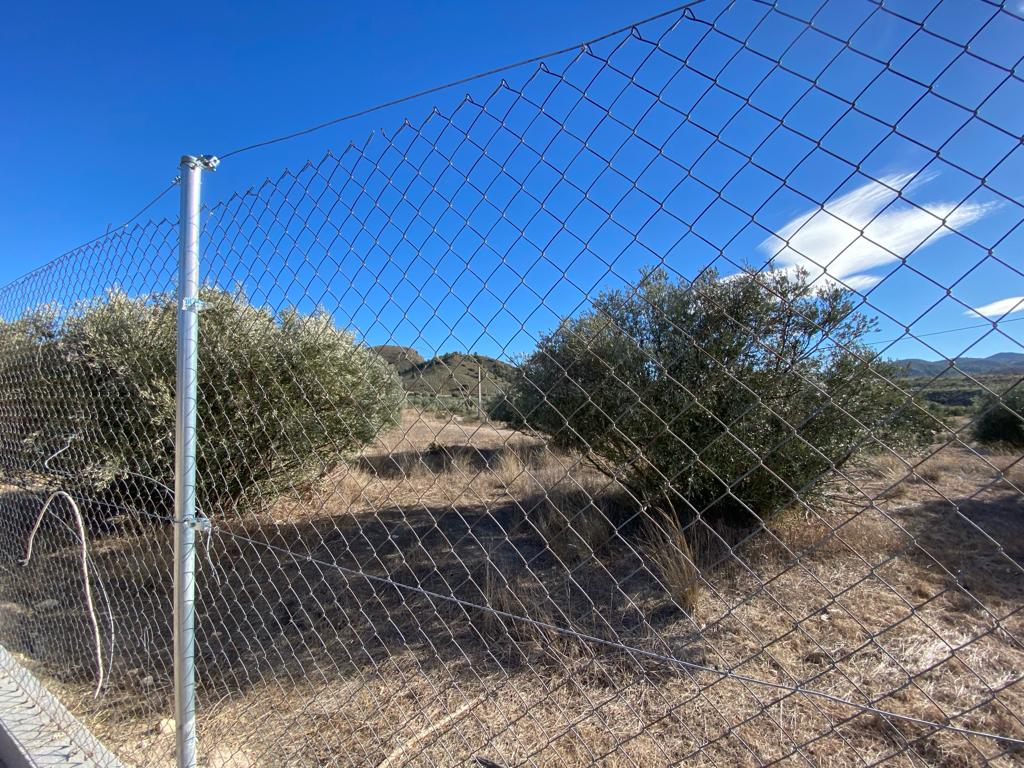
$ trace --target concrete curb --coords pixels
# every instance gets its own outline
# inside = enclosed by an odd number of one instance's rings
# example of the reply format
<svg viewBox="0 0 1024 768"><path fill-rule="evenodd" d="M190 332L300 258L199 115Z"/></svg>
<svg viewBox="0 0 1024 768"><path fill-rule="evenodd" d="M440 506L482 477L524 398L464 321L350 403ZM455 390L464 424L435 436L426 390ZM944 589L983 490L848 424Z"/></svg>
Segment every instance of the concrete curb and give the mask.
<svg viewBox="0 0 1024 768"><path fill-rule="evenodd" d="M35 677L0 646L0 763L6 768L79 768L84 767L123 768L121 762L100 743Z"/></svg>

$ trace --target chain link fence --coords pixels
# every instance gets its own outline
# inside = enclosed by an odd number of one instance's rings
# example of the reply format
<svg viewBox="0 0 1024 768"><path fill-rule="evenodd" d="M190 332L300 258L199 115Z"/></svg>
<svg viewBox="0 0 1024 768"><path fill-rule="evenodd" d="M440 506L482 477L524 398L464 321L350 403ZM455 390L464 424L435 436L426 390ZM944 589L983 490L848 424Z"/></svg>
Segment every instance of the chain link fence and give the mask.
<svg viewBox="0 0 1024 768"><path fill-rule="evenodd" d="M421 765L1018 765L1024 743L1024 574L1023 263L1024 7L986 2L723 2L704 0L570 50L479 80L452 109L438 107L202 209L195 509L211 526L196 535L196 707L200 764L212 766ZM178 221L128 224L0 290L1 642L36 671L128 766L174 765L173 607Z"/></svg>

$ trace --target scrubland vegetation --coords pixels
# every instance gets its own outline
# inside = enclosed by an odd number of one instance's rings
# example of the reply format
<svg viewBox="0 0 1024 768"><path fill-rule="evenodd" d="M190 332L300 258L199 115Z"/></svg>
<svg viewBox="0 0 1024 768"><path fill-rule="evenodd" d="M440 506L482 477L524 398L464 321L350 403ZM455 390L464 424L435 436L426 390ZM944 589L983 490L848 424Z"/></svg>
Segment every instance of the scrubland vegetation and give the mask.
<svg viewBox="0 0 1024 768"><path fill-rule="evenodd" d="M652 765L865 764L954 766L1015 763L1014 743L934 728L932 722L1023 739L1024 519L1021 515L1024 464L1005 426L987 440L986 416L941 415L903 388L861 342L869 325L841 291L812 291L800 275L707 280L687 289L653 273L635 291L608 294L549 334L506 382L484 421L405 395L394 367L322 318L268 313L226 293L207 294L201 422L202 499L216 527L199 548L198 661L201 751L208 766L427 765ZM4 393L4 465L12 481L0 494L3 643L38 671L130 765L171 764L173 733L162 722L171 711L171 525L139 525L137 512L167 504L129 473L167 477L173 300L115 296L58 325L45 314L0 327L5 343L0 379L16 385L33 369L40 375ZM90 545L108 674L99 699L76 535L55 517L47 521L31 564L16 564L38 508L53 488L69 484L88 510L119 503L117 512L91 518ZM401 352L411 369L437 371Z"/></svg>
<svg viewBox="0 0 1024 768"><path fill-rule="evenodd" d="M172 294L132 297L116 291L62 315L46 307L16 321L0 323L0 407L2 411L3 473L15 477L31 474L66 489L81 489L90 498L100 497L106 504L89 508L91 514L102 517L111 508L128 507L128 513L164 516L168 500L165 487L173 484L174 457L176 301ZM198 409L198 480L200 495L210 507L237 505L318 477L324 468L361 447L396 420L405 397L394 369L322 314L305 316L288 309L277 312L252 306L243 295L205 289L200 341Z"/></svg>
<svg viewBox="0 0 1024 768"><path fill-rule="evenodd" d="M1017 387L999 396L989 395L981 401L974 430L975 436L980 442L988 444L1002 444L1011 448L1024 448L1024 387Z"/></svg>

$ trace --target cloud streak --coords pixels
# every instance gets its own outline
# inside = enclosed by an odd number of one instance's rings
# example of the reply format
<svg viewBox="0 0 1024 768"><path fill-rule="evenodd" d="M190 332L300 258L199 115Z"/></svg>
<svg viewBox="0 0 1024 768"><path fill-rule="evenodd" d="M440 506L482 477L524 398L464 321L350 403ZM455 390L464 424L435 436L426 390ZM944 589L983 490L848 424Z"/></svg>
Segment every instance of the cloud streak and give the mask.
<svg viewBox="0 0 1024 768"><path fill-rule="evenodd" d="M810 210L794 218L761 243L761 249L768 254L768 261L776 269L790 271L805 270L813 283L838 284L860 291L868 290L883 277L870 271L901 260L916 250L933 244L956 229L964 227L981 218L991 208L991 204L967 203L959 205L949 201L937 201L916 205L899 200L896 190L902 190L911 180L913 174L895 174L871 181L827 202L822 209Z"/></svg>
<svg viewBox="0 0 1024 768"><path fill-rule="evenodd" d="M982 315L988 318L999 318L1008 314L1024 311L1024 296L1014 296L994 301L985 305L971 309L965 310L964 314L971 316Z"/></svg>

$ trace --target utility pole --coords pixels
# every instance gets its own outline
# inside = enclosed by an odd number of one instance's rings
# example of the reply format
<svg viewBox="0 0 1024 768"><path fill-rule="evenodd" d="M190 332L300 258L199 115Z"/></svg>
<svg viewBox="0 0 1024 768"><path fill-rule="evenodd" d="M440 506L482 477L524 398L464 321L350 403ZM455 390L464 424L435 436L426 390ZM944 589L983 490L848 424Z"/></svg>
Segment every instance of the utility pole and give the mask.
<svg viewBox="0 0 1024 768"><path fill-rule="evenodd" d="M479 354L477 357L477 377L478 381L477 392L478 420L483 421L484 419L484 415L482 403L482 365Z"/></svg>

